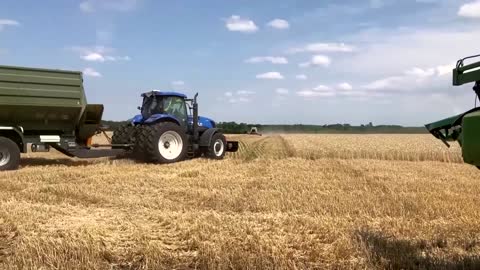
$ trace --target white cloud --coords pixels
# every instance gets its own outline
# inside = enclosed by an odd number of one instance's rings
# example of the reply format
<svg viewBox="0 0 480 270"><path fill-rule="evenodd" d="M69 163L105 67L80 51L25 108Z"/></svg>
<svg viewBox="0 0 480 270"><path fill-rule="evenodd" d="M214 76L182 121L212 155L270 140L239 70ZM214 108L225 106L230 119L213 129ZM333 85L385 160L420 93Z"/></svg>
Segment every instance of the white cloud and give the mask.
<svg viewBox="0 0 480 270"><path fill-rule="evenodd" d="M246 96L255 94L255 92L253 91L244 90L240 90L236 92L236 94L242 96Z"/></svg>
<svg viewBox="0 0 480 270"><path fill-rule="evenodd" d="M334 87L329 86L325 85L319 85L311 89L305 89L297 92L298 96L309 98L322 97L352 97L356 98L361 97L367 99L371 97L384 96L377 92L372 91L368 92L363 90L354 90L352 86L348 83L344 82L338 84Z"/></svg>
<svg viewBox="0 0 480 270"><path fill-rule="evenodd" d="M452 74L453 70L456 66L456 63L454 62L451 63L446 65L440 65L435 68L436 70L437 76L442 76L450 74Z"/></svg>
<svg viewBox="0 0 480 270"><path fill-rule="evenodd" d="M236 15L232 15L231 17L226 20L226 25L225 23L226 28L230 31L242 32L247 33L252 33L258 31L258 27L256 25L252 20L241 18L240 16Z"/></svg>
<svg viewBox="0 0 480 270"><path fill-rule="evenodd" d="M102 74L92 68L85 68L83 71L83 75L93 77L102 77Z"/></svg>
<svg viewBox="0 0 480 270"><path fill-rule="evenodd" d="M381 79L372 82L363 86L364 89L373 90L418 90L422 86L426 86L430 85L431 88L433 82L437 81L446 75L451 74L454 67L455 67L455 63L451 63L444 65L439 65L435 67L425 68L424 69L417 67L411 68L405 71L403 75L391 76Z"/></svg>
<svg viewBox="0 0 480 270"><path fill-rule="evenodd" d="M235 98L230 98L229 97L228 102L235 104L236 103L246 103L252 101L248 98L244 97L239 97Z"/></svg>
<svg viewBox="0 0 480 270"><path fill-rule="evenodd" d="M100 62L104 62L105 61L105 57L102 55L101 54L92 52L81 56L82 59L86 61Z"/></svg>
<svg viewBox="0 0 480 270"><path fill-rule="evenodd" d="M185 85L185 82L180 80L175 81L171 82L172 86L178 86L176 87L183 86Z"/></svg>
<svg viewBox="0 0 480 270"><path fill-rule="evenodd" d="M303 97L309 98L314 97L331 97L335 96L335 93L330 91L331 92L327 91L323 92L324 91L306 90L300 90L302 91L297 91L297 95Z"/></svg>
<svg viewBox="0 0 480 270"><path fill-rule="evenodd" d="M10 26L18 26L21 24L17 21L8 19L0 19L0 31L2 31L5 27Z"/></svg>
<svg viewBox="0 0 480 270"><path fill-rule="evenodd" d="M95 46L93 47L73 47L72 50L79 53L80 54L80 58L86 61L95 62L117 61L128 61L132 59L128 56L113 56L108 54L113 53L115 49L102 46Z"/></svg>
<svg viewBox="0 0 480 270"><path fill-rule="evenodd" d="M290 26L289 22L285 20L281 19L275 19L271 21L267 24L270 27L277 29L288 29Z"/></svg>
<svg viewBox="0 0 480 270"><path fill-rule="evenodd" d="M245 60L246 63L257 63L270 62L273 64L288 64L288 60L284 57L277 57L269 56L266 56L262 57L253 57Z"/></svg>
<svg viewBox="0 0 480 270"><path fill-rule="evenodd" d="M276 80L280 80L284 79L283 75L278 72L269 72L265 73L256 75L256 78L259 79L267 79Z"/></svg>
<svg viewBox="0 0 480 270"><path fill-rule="evenodd" d="M410 76L416 77L420 79L427 78L434 76L440 77L448 74L452 74L452 72L455 67L456 63L452 63L444 65L439 65L435 67L432 67L424 69L417 67L412 68L406 71L405 70L405 75Z"/></svg>
<svg viewBox="0 0 480 270"><path fill-rule="evenodd" d="M477 0L477 1L470 2L465 4L461 6L458 12L458 15L462 17L473 18L480 18L480 1Z"/></svg>
<svg viewBox="0 0 480 270"><path fill-rule="evenodd" d="M249 98L243 97L240 97L236 98L232 98L228 99L228 102L233 104L238 103L247 103L251 101Z"/></svg>
<svg viewBox="0 0 480 270"><path fill-rule="evenodd" d="M229 91L224 93L224 97L219 98L218 100L223 101L225 101L233 104L238 103L247 103L251 101L251 96L255 94L255 92L246 90L240 90L235 92L233 92Z"/></svg>
<svg viewBox="0 0 480 270"><path fill-rule="evenodd" d="M352 85L346 82L345 82L338 84L337 88L341 90L349 91L354 89L353 88Z"/></svg>
<svg viewBox="0 0 480 270"><path fill-rule="evenodd" d="M292 48L287 51L289 53L293 53L308 52L315 53L336 52L353 52L355 49L355 47L344 43L312 43L306 45L302 47Z"/></svg>
<svg viewBox="0 0 480 270"><path fill-rule="evenodd" d="M289 94L289 90L284 88L278 88L274 91L279 95L287 95Z"/></svg>
<svg viewBox="0 0 480 270"><path fill-rule="evenodd" d="M299 74L294 77L298 80L306 80L309 78L305 75L303 74Z"/></svg>
<svg viewBox="0 0 480 270"><path fill-rule="evenodd" d="M328 56L322 55L314 55L309 62L300 63L299 66L305 68L305 67L316 66L320 66L327 67L331 64L331 60Z"/></svg>
<svg viewBox="0 0 480 270"><path fill-rule="evenodd" d="M398 83L402 81L402 77L394 76L390 77L389 77L382 79L377 80L370 83L364 86L365 89L374 90L383 90L395 88L399 86L399 84Z"/></svg>
<svg viewBox="0 0 480 270"><path fill-rule="evenodd" d="M363 31L346 38L356 43L362 43L362 53L355 53L348 57L341 57L335 59L337 67L343 67L348 66L349 73L371 78L375 76L378 77L387 77L401 73L413 67L435 67L452 62L462 56L478 54L478 46L474 45L480 41L480 30L472 25L464 24L453 28L447 27L431 29L393 29L373 28Z"/></svg>
<svg viewBox="0 0 480 270"><path fill-rule="evenodd" d="M87 13L91 13L100 10L116 11L125 12L135 9L139 1L140 0L86 0L79 3L79 7L81 11Z"/></svg>
<svg viewBox="0 0 480 270"><path fill-rule="evenodd" d="M311 60L311 62L313 65L328 66L330 65L331 61L329 57L322 55L314 55Z"/></svg>
<svg viewBox="0 0 480 270"><path fill-rule="evenodd" d="M413 68L408 70L404 73L407 75L419 77L429 77L434 75L435 73L435 68L423 69L416 67Z"/></svg>
<svg viewBox="0 0 480 270"><path fill-rule="evenodd" d="M319 85L314 88L313 89L313 90L318 91L329 92L334 90L330 87L323 85Z"/></svg>

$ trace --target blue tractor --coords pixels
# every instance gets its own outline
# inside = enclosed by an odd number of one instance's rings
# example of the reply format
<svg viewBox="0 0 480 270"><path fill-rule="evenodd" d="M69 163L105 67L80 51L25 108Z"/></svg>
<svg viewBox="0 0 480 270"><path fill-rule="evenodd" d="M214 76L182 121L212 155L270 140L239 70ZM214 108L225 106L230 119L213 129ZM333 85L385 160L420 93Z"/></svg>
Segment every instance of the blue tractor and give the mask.
<svg viewBox="0 0 480 270"><path fill-rule="evenodd" d="M143 102L140 108L141 114L137 115L124 125L115 130L112 139L112 147L123 148L126 144L131 146L129 153L136 159L154 163L173 163L189 158L204 156L213 159L223 159L226 152L236 152L238 148L238 141L227 141L212 119L204 117L198 115L197 93L193 99L189 99L183 93L156 91L142 93Z"/></svg>

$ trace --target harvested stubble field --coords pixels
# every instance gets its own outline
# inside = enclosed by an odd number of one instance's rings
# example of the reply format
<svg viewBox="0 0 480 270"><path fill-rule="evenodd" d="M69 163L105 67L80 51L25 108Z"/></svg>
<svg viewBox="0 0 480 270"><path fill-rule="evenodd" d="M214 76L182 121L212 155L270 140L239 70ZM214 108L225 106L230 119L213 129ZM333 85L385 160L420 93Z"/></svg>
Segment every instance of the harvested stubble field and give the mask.
<svg viewBox="0 0 480 270"><path fill-rule="evenodd" d="M130 160L114 159L79 160L66 158L57 153L27 154L19 171L0 173L0 269L287 269L480 269L480 170L461 163L459 147L449 149L429 135L271 135L267 136L230 136L241 141L241 150L222 161L199 159L168 165L138 164Z"/></svg>

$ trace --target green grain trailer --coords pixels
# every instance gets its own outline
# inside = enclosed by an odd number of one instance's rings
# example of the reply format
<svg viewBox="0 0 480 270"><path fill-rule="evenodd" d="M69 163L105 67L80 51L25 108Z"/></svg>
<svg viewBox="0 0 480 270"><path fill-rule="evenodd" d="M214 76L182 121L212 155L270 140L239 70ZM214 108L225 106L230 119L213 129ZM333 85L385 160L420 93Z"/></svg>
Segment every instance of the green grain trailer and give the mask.
<svg viewBox="0 0 480 270"><path fill-rule="evenodd" d="M90 151L89 140L99 129L103 111L103 105L95 104L87 104L81 72L45 69L4 66L0 66L0 170L16 169L19 165L20 153L27 153L27 144L31 144L32 152L43 152L48 151L50 146L69 156L90 157L113 156L121 153L123 149L106 149Z"/></svg>

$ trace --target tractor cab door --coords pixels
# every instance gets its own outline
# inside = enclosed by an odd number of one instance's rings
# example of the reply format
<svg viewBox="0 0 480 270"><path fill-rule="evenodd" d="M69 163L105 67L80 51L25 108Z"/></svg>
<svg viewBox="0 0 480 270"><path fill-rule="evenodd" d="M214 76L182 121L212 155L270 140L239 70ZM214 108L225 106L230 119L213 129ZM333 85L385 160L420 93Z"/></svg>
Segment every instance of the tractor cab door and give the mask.
<svg viewBox="0 0 480 270"><path fill-rule="evenodd" d="M175 96L169 96L171 97L166 97L164 101L164 106L165 113L166 113L173 116L180 122L181 126L187 129L188 123L188 118L187 107L184 98Z"/></svg>

